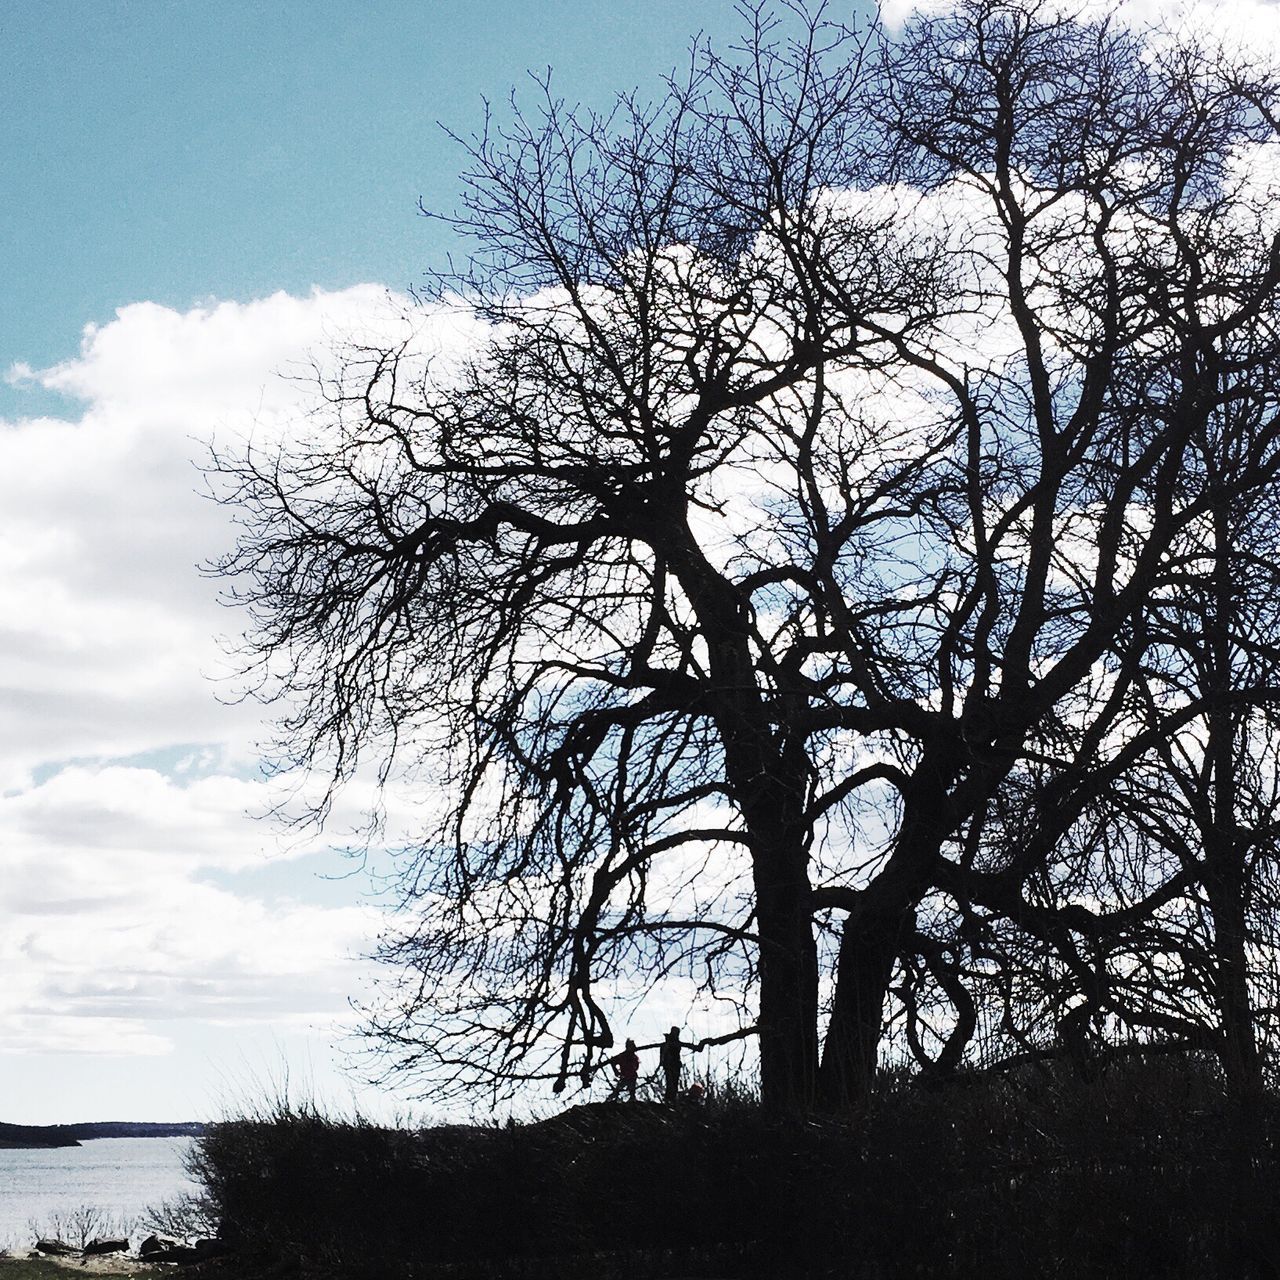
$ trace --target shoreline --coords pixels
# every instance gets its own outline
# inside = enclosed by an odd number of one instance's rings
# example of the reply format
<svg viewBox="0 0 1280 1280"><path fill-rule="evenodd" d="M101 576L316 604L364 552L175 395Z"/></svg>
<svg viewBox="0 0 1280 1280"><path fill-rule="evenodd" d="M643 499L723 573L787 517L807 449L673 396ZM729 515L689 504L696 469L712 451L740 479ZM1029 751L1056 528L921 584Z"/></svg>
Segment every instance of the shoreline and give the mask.
<svg viewBox="0 0 1280 1280"><path fill-rule="evenodd" d="M121 1138L147 1138L198 1137L203 1135L207 1127L203 1122L159 1122L103 1121L53 1125L21 1125L0 1121L0 1150L34 1150L57 1149L80 1146L86 1141Z"/></svg>

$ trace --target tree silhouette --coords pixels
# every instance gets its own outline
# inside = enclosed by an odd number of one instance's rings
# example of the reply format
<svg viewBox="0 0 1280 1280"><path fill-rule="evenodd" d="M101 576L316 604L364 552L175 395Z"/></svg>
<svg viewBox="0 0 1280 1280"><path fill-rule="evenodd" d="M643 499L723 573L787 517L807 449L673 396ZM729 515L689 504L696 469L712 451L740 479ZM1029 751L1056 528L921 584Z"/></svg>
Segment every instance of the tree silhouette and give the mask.
<svg viewBox="0 0 1280 1280"><path fill-rule="evenodd" d="M953 14L859 37L814 10L746 8L747 36L724 56L702 47L656 105L626 96L602 119L545 94L540 108L469 140L465 207L450 222L472 252L463 270L431 281L432 305L464 312L477 337L466 358L353 349L321 423L279 451L219 460L246 530L222 568L252 618L247 665L283 704L282 757L343 782L366 757L420 771L439 817L405 859L400 926L383 944L402 985L373 1028L397 1065L445 1091L585 1073L614 1045L613 1002L679 976L737 1008L737 1035L758 1037L763 1100L778 1108L850 1102L872 1078L892 997L915 1019L923 983L940 1009L943 1070L959 1062L976 1023L973 938L1009 926L1056 957L1146 918L1168 899L1167 885L1122 903L1035 896L1104 789L1195 712L1139 717L1149 603L1181 588L1178 549L1213 512L1211 490L1186 482L1189 458L1222 414L1247 399L1256 420L1246 466L1224 483L1240 498L1271 485L1274 468L1274 313L1280 266L1269 185L1248 167L1276 137L1274 78L1183 43L1159 43L1028 0L968 0Z"/></svg>

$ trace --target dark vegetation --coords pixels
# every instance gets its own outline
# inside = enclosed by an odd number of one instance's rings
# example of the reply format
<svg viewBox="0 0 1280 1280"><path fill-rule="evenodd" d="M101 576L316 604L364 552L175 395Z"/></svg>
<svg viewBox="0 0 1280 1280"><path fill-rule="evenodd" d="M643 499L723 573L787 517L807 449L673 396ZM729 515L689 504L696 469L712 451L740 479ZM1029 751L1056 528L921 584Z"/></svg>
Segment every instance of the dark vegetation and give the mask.
<svg viewBox="0 0 1280 1280"><path fill-rule="evenodd" d="M315 822L362 766L430 795L392 881L398 911L378 951L393 975L367 1019L388 1074L434 1100L572 1088L615 1057L619 1030L645 1021L642 994L680 982L720 1019L711 1039L749 1043L760 1070L759 1107L590 1106L514 1128L388 1131L296 1111L215 1126L199 1150L208 1196L228 1241L274 1265L432 1276L1241 1276L1275 1274L1277 1047L1280 1030L1280 68L1183 32L1147 32L1046 0L964 0L891 31L845 29L822 3L743 3L744 39L727 52L700 47L654 102L626 94L599 116L553 94L466 139L458 267L426 281L423 344L348 348L303 429L213 461L244 529L218 566L248 617L243 663L251 692L282 705L275 763L316 779Z"/></svg>
<svg viewBox="0 0 1280 1280"><path fill-rule="evenodd" d="M1090 1079L1055 1067L1018 1076L960 1077L942 1089L925 1089L903 1077L884 1077L862 1109L841 1119L787 1119L745 1102L686 1108L620 1103L580 1105L544 1121L508 1127L445 1127L417 1132L332 1120L305 1109L213 1126L200 1145L199 1169L226 1239L238 1248L237 1269L284 1267L344 1276L419 1277L423 1280L603 1280L694 1275L779 1280L851 1275L863 1280L909 1276L1005 1278L1158 1276L1205 1280L1275 1275L1280 1187L1280 1112L1270 1097L1243 1145L1213 1062L1182 1056L1113 1062Z"/></svg>

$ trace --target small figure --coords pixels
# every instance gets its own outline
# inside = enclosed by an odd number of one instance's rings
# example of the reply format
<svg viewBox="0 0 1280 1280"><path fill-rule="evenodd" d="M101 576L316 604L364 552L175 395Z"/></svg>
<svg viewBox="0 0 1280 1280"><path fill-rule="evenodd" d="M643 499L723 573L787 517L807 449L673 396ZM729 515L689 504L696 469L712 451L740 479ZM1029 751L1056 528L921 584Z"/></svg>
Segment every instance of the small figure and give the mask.
<svg viewBox="0 0 1280 1280"><path fill-rule="evenodd" d="M609 1061L615 1068L617 1079L610 1096L611 1099L625 1091L630 1101L635 1102L639 1071L639 1057L634 1040L627 1038L624 1051Z"/></svg>
<svg viewBox="0 0 1280 1280"><path fill-rule="evenodd" d="M696 1045L683 1043L680 1039L680 1027L673 1026L664 1037L660 1050L660 1065L664 1078L664 1102L671 1104L676 1103L680 1098L681 1048L697 1049Z"/></svg>
<svg viewBox="0 0 1280 1280"><path fill-rule="evenodd" d="M689 1087L684 1096L686 1104L693 1106L698 1106L703 1103L705 1095L704 1087L699 1082L694 1082Z"/></svg>

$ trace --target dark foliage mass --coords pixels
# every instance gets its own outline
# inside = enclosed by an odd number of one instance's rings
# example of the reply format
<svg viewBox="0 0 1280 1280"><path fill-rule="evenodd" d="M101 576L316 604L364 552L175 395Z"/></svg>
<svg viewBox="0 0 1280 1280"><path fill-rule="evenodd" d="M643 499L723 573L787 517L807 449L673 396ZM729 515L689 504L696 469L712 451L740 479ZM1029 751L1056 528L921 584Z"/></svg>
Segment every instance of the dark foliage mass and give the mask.
<svg viewBox="0 0 1280 1280"><path fill-rule="evenodd" d="M1230 1110L1215 1070L1182 1059L1121 1064L1091 1083L1065 1073L1022 1080L969 1079L934 1092L885 1080L857 1120L789 1121L747 1106L680 1111L655 1105L595 1104L540 1123L506 1128L450 1128L413 1132L334 1122L303 1111L216 1126L202 1141L201 1168L227 1237L240 1247L237 1270L286 1264L326 1274L431 1280L607 1280L699 1274L773 1280L855 1275L873 1280L910 1276L1028 1280L1038 1277L1162 1277L1209 1280L1273 1275L1280 1204L1280 1113L1268 1102L1254 1163L1241 1162Z"/></svg>
<svg viewBox="0 0 1280 1280"><path fill-rule="evenodd" d="M659 984L702 993L732 1036L755 1038L765 1104L779 1110L855 1105L886 1061L910 1062L927 1076L1064 1056L1082 1068L1103 1041L1214 1053L1239 1100L1260 1093L1280 1012L1276 965L1280 570L1280 75L1208 43L1139 31L1036 0L966 0L895 33L846 31L820 7L748 5L740 47L696 54L653 104L629 96L600 118L554 97L467 142L466 200L451 224L471 254L456 274L431 281L424 315L453 345L353 350L303 433L218 464L246 527L223 569L252 620L246 666L283 708L281 762L317 770L333 789L365 763L414 775L429 806L399 883L402 912L382 951L401 978L370 1024L391 1065L437 1096L570 1081L613 1052L625 1003Z"/></svg>

